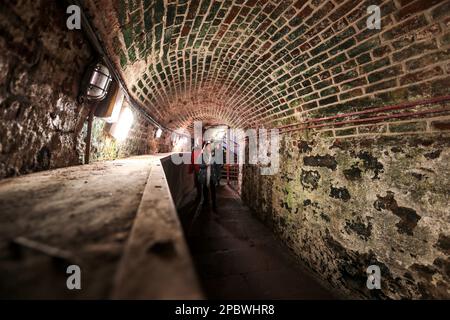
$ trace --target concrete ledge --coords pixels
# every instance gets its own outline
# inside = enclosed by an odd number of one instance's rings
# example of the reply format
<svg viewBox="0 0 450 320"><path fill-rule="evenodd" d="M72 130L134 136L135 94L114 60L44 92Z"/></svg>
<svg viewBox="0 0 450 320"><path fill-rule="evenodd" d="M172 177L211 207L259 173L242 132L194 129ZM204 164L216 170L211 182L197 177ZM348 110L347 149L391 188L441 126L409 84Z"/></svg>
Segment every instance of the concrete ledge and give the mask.
<svg viewBox="0 0 450 320"><path fill-rule="evenodd" d="M175 206L178 210L194 200L197 193L194 182L194 178L193 173L189 172L190 164L185 164L177 165L172 162L170 156L168 156L161 159L161 163L163 167L166 179L170 189L171 193Z"/></svg>
<svg viewBox="0 0 450 320"><path fill-rule="evenodd" d="M141 202L137 212L130 236L126 245L125 251L117 271L112 298L117 299L201 299L203 296L184 237L182 229L178 219L177 213L161 161L170 155L155 156L151 163L151 169Z"/></svg>

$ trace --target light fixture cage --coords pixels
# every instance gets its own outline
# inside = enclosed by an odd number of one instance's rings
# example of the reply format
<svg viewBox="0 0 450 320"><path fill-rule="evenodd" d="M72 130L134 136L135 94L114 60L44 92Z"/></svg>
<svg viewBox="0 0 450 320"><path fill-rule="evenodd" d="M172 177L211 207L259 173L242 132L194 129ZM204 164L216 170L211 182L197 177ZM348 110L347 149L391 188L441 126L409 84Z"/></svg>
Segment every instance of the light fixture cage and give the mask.
<svg viewBox="0 0 450 320"><path fill-rule="evenodd" d="M99 101L103 100L106 96L112 80L111 74L108 68L101 63L97 63L93 66L89 82L86 90L86 94L85 96L88 101Z"/></svg>

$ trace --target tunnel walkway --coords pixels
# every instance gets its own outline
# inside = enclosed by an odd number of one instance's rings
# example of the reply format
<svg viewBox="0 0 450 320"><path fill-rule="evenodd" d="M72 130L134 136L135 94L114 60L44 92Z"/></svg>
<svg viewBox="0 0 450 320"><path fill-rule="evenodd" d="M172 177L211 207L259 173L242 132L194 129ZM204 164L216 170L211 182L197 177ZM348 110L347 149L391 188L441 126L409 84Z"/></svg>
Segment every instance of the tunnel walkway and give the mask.
<svg viewBox="0 0 450 320"><path fill-rule="evenodd" d="M11 296L22 298L40 297L77 299L81 298L196 299L201 298L230 299L325 299L333 297L293 260L290 254L265 226L254 217L235 192L227 186L218 187L218 214L205 207L192 219L186 220L182 209L178 212L191 253L190 257L177 216L176 204L195 190L187 167L173 165L166 153L155 156L144 156L53 170L4 180L0 184L0 270L3 275L0 285L0 297ZM66 290L66 267L72 264L79 265L82 271L82 290L78 292ZM196 278L203 285L203 293ZM196 266L196 275L192 261Z"/></svg>
<svg viewBox="0 0 450 320"><path fill-rule="evenodd" d="M218 190L218 213L213 212L208 206L202 209L185 227L189 246L204 290L207 298L218 299L331 299L335 297L318 283L292 259L287 248L282 245L265 226L252 215L249 208L244 205L237 194L229 186L221 186Z"/></svg>

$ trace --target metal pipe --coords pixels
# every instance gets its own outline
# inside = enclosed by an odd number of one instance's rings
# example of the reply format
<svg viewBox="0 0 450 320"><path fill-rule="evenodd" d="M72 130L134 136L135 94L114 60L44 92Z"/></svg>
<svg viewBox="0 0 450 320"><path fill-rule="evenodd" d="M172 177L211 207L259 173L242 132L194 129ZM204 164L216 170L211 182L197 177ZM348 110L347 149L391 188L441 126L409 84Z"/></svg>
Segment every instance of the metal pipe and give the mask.
<svg viewBox="0 0 450 320"><path fill-rule="evenodd" d="M445 108L441 109L435 109L423 111L415 112L408 112L399 114L380 116L370 118L360 119L349 120L332 123L327 123L315 125L292 129L287 130L282 132L285 133L302 130L309 129L315 129L324 127L329 126L338 126L348 124L366 123L389 119L401 118L408 117L413 117L418 115L431 114L445 112L450 112L450 108Z"/></svg>
<svg viewBox="0 0 450 320"><path fill-rule="evenodd" d="M281 129L312 123L321 122L331 120L348 117L351 116L369 114L377 112L397 110L402 109L409 108L421 105L426 105L445 102L450 100L450 95L446 96L438 97L425 100L418 101L412 102L408 102L396 105L392 105L381 107L374 108L362 111L351 112L328 117L312 119L306 121L301 124L292 124L279 127L277 128Z"/></svg>
<svg viewBox="0 0 450 320"><path fill-rule="evenodd" d="M91 108L88 119L87 135L85 153L85 164L89 164L90 160L91 141L92 133L92 127L95 109L96 108Z"/></svg>

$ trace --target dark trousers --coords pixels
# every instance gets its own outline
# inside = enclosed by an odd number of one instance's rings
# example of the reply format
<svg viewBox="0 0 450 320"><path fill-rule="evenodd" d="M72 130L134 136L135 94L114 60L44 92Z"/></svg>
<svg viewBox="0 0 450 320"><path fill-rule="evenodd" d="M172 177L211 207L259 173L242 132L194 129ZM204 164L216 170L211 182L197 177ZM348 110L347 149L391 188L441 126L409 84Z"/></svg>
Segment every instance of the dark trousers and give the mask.
<svg viewBox="0 0 450 320"><path fill-rule="evenodd" d="M198 202L201 198L202 194L202 186L198 179L198 173L196 172L195 171L193 175L194 177L194 184L197 192L196 199Z"/></svg>
<svg viewBox="0 0 450 320"><path fill-rule="evenodd" d="M211 179L209 187L209 189L205 183L203 186L203 190L204 204L208 204L209 202L209 194L211 194L211 198L213 207L216 207L216 187L213 181Z"/></svg>

